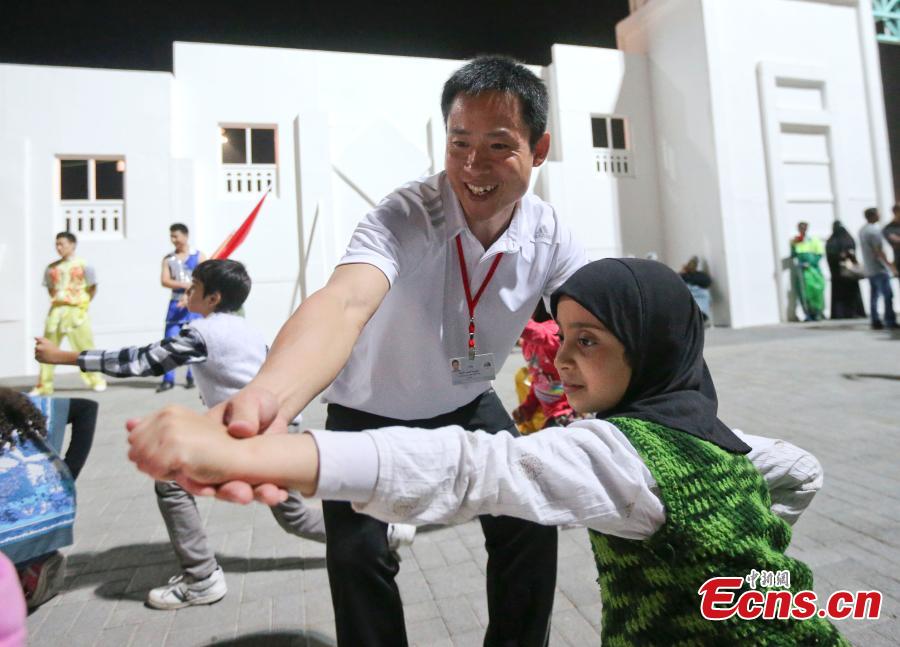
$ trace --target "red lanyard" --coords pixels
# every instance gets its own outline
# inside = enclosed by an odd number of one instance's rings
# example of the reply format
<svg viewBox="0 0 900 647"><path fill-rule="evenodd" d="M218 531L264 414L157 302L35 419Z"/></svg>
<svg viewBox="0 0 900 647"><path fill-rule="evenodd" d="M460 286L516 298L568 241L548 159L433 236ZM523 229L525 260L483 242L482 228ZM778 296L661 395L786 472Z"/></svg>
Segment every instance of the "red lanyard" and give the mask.
<svg viewBox="0 0 900 647"><path fill-rule="evenodd" d="M474 317L475 309L485 289L491 280L502 258L503 254L498 254L493 261L489 270L483 282L473 298L471 292L468 274L460 234L455 238L461 274L465 291L469 315L469 333L468 346L470 359L474 359L475 351L475 319Z"/></svg>

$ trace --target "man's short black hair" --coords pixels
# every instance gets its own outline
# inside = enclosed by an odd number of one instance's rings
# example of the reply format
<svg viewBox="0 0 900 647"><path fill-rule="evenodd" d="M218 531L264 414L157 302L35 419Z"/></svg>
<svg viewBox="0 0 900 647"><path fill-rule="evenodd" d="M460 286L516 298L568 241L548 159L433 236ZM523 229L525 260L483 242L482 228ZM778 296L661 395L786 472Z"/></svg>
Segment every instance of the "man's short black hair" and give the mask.
<svg viewBox="0 0 900 647"><path fill-rule="evenodd" d="M530 132L529 143L532 151L546 130L549 100L547 90L542 80L521 64L513 59L503 56L491 55L477 57L454 72L444 85L441 101L441 105L444 121L446 125L450 109L454 101L459 94L475 96L487 91L508 92L519 98L523 120Z"/></svg>
<svg viewBox="0 0 900 647"><path fill-rule="evenodd" d="M171 234L177 231L184 233L185 235L189 235L189 231L187 226L181 223L173 223L169 229Z"/></svg>
<svg viewBox="0 0 900 647"><path fill-rule="evenodd" d="M867 221L873 222L878 220L879 216L878 211L876 207L869 207L864 212L864 216Z"/></svg>
<svg viewBox="0 0 900 647"><path fill-rule="evenodd" d="M233 312L238 310L243 304L249 294L251 287L251 279L242 263L228 259L210 259L201 263L193 270L192 278L203 284L204 296L218 292L222 298L216 308L216 312Z"/></svg>
<svg viewBox="0 0 900 647"><path fill-rule="evenodd" d="M56 234L55 239L63 238L74 244L77 244L77 239L75 235L67 231L63 231Z"/></svg>

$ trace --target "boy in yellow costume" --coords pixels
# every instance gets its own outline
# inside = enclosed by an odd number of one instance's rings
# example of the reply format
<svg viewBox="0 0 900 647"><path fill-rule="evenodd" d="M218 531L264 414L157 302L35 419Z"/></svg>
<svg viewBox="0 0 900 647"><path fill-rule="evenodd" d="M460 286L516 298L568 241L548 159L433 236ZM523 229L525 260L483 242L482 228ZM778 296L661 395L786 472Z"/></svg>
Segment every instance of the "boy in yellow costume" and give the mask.
<svg viewBox="0 0 900 647"><path fill-rule="evenodd" d="M72 349L79 352L95 347L88 312L88 306L96 293L97 285L94 269L82 259L75 256L77 238L69 232L59 232L56 237L56 249L61 258L46 267L43 284L47 287L51 302L45 325L44 336L58 346L67 335ZM53 393L53 378L55 366L42 364L38 384L31 392L35 395L49 395ZM86 384L95 391L104 391L107 385L101 373L80 373Z"/></svg>

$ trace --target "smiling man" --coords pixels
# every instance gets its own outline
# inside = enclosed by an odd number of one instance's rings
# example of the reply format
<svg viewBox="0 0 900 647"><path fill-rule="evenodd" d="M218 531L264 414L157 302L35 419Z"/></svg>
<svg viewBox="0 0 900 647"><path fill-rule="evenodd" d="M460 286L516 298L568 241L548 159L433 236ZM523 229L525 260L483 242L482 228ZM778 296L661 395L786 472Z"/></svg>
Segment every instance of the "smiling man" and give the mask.
<svg viewBox="0 0 900 647"><path fill-rule="evenodd" d="M361 220L344 256L325 287L304 302L282 328L261 371L248 387L209 414L228 422L231 435L246 436L282 427L327 386L328 429L345 431L401 426L432 428L455 424L471 430L518 432L491 385L539 300L548 296L586 261L583 254L550 206L527 191L532 170L545 161L551 140L546 131L548 100L544 83L522 65L503 57L481 57L460 68L444 85L442 107L447 127L446 172L401 186ZM394 579L400 567L387 542L384 523L355 512L348 502L324 502L328 569L340 646L405 645L406 641L402 602ZM547 641L555 585L557 529L507 517L486 516L481 519L489 557L487 572L489 619L485 645L544 645ZM284 496L271 485L252 490L246 483L233 482L218 489L220 498L247 501L253 496L271 504ZM369 479L378 465L361 460L345 472ZM322 455L352 458L336 448Z"/></svg>

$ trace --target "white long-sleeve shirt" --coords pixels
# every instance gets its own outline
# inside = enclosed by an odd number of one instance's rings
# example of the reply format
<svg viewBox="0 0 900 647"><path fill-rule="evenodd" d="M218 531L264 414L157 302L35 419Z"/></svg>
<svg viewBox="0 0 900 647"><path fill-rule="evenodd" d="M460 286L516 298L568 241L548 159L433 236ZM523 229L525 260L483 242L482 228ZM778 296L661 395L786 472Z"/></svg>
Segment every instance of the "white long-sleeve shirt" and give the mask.
<svg viewBox="0 0 900 647"><path fill-rule="evenodd" d="M602 420L580 420L564 428L551 428L517 439L506 433L470 432L455 426L426 431L401 426L358 433L311 431L318 445L320 462L318 498L351 501L358 511L387 522L458 523L483 514L515 516L547 525L579 524L604 533L631 539L647 539L665 523L665 510L655 480L631 443L613 424ZM736 432L752 449L748 457L766 480L773 498L772 511L793 524L822 484L821 466L811 454L785 441Z"/></svg>

